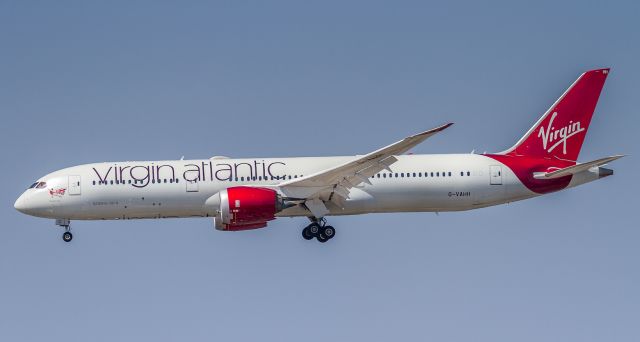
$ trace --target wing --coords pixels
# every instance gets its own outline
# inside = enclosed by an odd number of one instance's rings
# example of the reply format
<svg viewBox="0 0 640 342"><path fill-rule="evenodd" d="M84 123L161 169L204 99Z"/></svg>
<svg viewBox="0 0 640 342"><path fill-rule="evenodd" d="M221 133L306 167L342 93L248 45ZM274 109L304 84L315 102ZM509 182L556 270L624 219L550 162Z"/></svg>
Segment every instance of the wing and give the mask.
<svg viewBox="0 0 640 342"><path fill-rule="evenodd" d="M363 183L371 184L368 178L385 169L390 170L389 166L399 160L394 156L402 154L430 137L454 124L450 123L405 138L397 142L362 156L357 156L352 160L342 164L304 177L282 183L277 185L285 197L297 199L302 203L317 217L323 217L328 212L323 202L330 201L339 202L340 200L349 198L349 192L351 188L359 186Z"/></svg>

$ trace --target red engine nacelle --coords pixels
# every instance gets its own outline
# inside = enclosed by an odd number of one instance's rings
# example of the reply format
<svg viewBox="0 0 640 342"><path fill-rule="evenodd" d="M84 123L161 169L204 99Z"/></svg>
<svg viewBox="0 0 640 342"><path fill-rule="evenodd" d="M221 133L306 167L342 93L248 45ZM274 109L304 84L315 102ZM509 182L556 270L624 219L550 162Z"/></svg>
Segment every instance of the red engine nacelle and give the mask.
<svg viewBox="0 0 640 342"><path fill-rule="evenodd" d="M275 219L275 214L284 208L282 200L275 190L266 188L248 187L241 186L228 188L219 192L220 200L220 208L219 212L223 230L235 231L262 228L266 226L266 222Z"/></svg>
<svg viewBox="0 0 640 342"><path fill-rule="evenodd" d="M267 226L267 222L261 222L263 223L248 224L244 225L224 224L221 230L228 231L238 231L256 229L263 228Z"/></svg>

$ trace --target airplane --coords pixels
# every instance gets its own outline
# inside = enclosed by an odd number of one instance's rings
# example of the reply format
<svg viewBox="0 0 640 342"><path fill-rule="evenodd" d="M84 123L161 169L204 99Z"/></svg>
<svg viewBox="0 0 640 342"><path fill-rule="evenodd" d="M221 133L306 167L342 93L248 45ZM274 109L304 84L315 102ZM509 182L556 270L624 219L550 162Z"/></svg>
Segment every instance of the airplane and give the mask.
<svg viewBox="0 0 640 342"><path fill-rule="evenodd" d="M55 224L64 228L63 241L70 242L73 237L70 231L71 220L119 220L161 218L210 217L216 229L224 231L243 231L267 227L268 222L279 217L307 217L311 222L301 230L303 238L324 243L335 237L336 231L327 221L328 216L399 212L444 212L477 209L526 199L574 187L612 175L614 171L603 166L623 156L616 155L582 163L576 162L602 89L610 69L605 68L584 72L512 147L502 152L428 155L406 154L410 149L452 125L448 123L408 137L364 155L320 157L282 158L251 158L235 159L219 156L203 160L182 160L93 163L66 168L46 175L35 182L15 201L14 208L27 215L55 219Z"/></svg>

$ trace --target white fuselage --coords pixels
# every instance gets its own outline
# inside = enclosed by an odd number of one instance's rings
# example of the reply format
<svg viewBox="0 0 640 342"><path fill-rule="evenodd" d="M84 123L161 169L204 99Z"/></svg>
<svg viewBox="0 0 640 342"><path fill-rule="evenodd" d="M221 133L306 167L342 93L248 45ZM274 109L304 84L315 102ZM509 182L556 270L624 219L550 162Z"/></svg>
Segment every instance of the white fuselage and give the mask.
<svg viewBox="0 0 640 342"><path fill-rule="evenodd" d="M47 186L29 189L16 201L16 209L20 203L29 203L27 213L35 216L76 220L196 217L214 216L217 209L205 206L207 199L224 189L236 186L274 187L285 181L312 174L353 159L354 156L337 157L266 158L232 159L217 157L201 160L99 163L76 166L54 172L38 180ZM389 168L369 178L370 184L363 183L350 191L349 197L339 205L330 202L327 206L330 215L346 215L382 212L437 212L467 210L515 201L539 195L526 187L506 165L484 155L468 154L444 155L403 155ZM276 216L313 216L304 206L293 206L280 212ZM573 177L569 187L597 179L597 172L588 171Z"/></svg>

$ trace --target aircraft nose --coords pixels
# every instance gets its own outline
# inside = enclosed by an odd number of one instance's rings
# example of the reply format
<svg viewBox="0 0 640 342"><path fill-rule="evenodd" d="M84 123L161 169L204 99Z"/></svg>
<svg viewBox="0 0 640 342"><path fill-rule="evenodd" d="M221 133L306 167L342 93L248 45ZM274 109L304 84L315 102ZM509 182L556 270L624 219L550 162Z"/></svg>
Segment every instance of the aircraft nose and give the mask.
<svg viewBox="0 0 640 342"><path fill-rule="evenodd" d="M23 194L15 201L14 206L15 209L20 212L23 213L27 214L28 210L28 207L25 198L24 194Z"/></svg>

